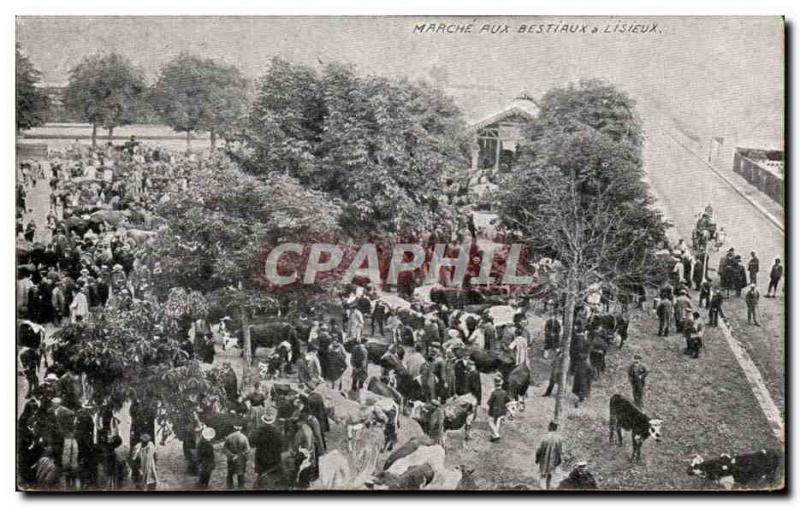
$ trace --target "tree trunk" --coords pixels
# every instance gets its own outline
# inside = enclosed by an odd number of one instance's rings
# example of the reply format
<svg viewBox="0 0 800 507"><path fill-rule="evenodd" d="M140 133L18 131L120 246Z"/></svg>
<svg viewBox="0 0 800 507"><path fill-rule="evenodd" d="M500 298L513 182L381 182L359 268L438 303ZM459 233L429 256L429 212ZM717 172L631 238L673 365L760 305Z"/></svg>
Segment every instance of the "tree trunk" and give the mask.
<svg viewBox="0 0 800 507"><path fill-rule="evenodd" d="M107 140L109 143L112 142L113 136L114 127L108 127L108 135Z"/></svg>
<svg viewBox="0 0 800 507"><path fill-rule="evenodd" d="M250 365L252 360L251 337L250 328L249 328L247 312L243 309L240 312L241 323L242 327L243 347L244 367L243 374Z"/></svg>
<svg viewBox="0 0 800 507"><path fill-rule="evenodd" d="M95 121L92 125L92 149L96 148L97 127L97 123Z"/></svg>
<svg viewBox="0 0 800 507"><path fill-rule="evenodd" d="M559 381L553 420L558 423L561 415L563 405L566 395L566 386L568 375L570 359L569 355L573 334L573 320L575 308L575 291L577 284L573 275L571 275L567 282L567 296L565 306L563 322L563 335L561 347L562 353L562 365L561 377Z"/></svg>
<svg viewBox="0 0 800 507"><path fill-rule="evenodd" d="M210 147L212 151L214 150L216 142L216 134L214 130L212 129L210 132Z"/></svg>
<svg viewBox="0 0 800 507"><path fill-rule="evenodd" d="M191 132L192 131L188 130L186 132L186 141L187 149L186 147L187 154L189 154L191 150Z"/></svg>

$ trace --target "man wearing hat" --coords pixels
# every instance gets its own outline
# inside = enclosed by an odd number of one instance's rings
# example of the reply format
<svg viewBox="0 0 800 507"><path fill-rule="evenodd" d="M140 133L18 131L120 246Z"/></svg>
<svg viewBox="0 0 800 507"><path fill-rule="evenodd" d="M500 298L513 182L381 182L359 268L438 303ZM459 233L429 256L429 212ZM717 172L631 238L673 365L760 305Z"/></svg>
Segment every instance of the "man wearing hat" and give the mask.
<svg viewBox="0 0 800 507"><path fill-rule="evenodd" d="M216 433L212 427L206 426L201 430L201 438L197 448L197 461L199 478L198 479L198 489L207 489L211 475L215 467L215 457L213 443Z"/></svg>
<svg viewBox="0 0 800 507"><path fill-rule="evenodd" d="M559 484L558 490L590 490L597 489L597 482L591 473L588 468L588 463L586 460L577 462L567 478Z"/></svg>
<svg viewBox="0 0 800 507"><path fill-rule="evenodd" d="M503 381L502 377L498 374L494 379L494 388L487 403L488 407L489 422L490 430L492 434L490 440L493 442L500 440L499 430L503 419L506 415L507 411L507 406L512 400L504 389L502 389Z"/></svg>
<svg viewBox="0 0 800 507"><path fill-rule="evenodd" d="M256 482L258 488L271 489L277 487L281 480L281 452L284 446L284 439L283 434L276 426L278 410L272 405L266 407L265 411L261 418L261 425L251 434L250 445L255 448L254 460L255 472L257 477Z"/></svg>
<svg viewBox="0 0 800 507"><path fill-rule="evenodd" d="M243 425L241 421L238 421L233 424L234 431L226 437L223 449L228 461L227 479L226 481L227 489L234 489L234 476L236 477L238 489L243 489L248 457L250 448L248 439L242 432Z"/></svg>
<svg viewBox="0 0 800 507"><path fill-rule="evenodd" d="M747 292L745 294L745 300L747 308L747 316L748 324L753 324L756 326L760 326L758 319L758 304L760 296L758 289L756 287L755 283L751 283L748 288Z"/></svg>
<svg viewBox="0 0 800 507"><path fill-rule="evenodd" d="M770 270L770 281L768 287L768 294L764 297L773 298L777 296L777 288L780 281L783 275L783 267L779 258L776 258L774 263Z"/></svg>
<svg viewBox="0 0 800 507"><path fill-rule="evenodd" d="M633 393L634 403L638 408L643 409L643 400L645 385L645 380L648 374L646 367L641 362L641 356L637 354L633 357L633 362L628 369L628 378L632 388Z"/></svg>
<svg viewBox="0 0 800 507"><path fill-rule="evenodd" d="M528 353L528 349L530 342L530 335L528 331L525 327L527 320L524 314L519 313L514 316L514 322L515 326L514 331L514 337L512 341L509 345L509 349L514 353L515 359L515 364L519 365L523 364L527 366L529 364Z"/></svg>
<svg viewBox="0 0 800 507"><path fill-rule="evenodd" d="M674 303L674 314L676 330L681 333L683 329L683 322L686 316L686 311L692 309L692 303L687 294L685 289L680 289Z"/></svg>

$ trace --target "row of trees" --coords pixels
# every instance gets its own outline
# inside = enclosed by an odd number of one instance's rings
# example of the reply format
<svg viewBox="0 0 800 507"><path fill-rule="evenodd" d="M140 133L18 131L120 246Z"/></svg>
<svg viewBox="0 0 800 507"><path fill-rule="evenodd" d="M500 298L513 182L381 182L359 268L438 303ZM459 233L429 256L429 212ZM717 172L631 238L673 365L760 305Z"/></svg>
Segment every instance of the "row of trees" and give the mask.
<svg viewBox="0 0 800 507"><path fill-rule="evenodd" d="M126 58L116 53L90 55L70 70L70 78L64 96L64 107L75 117L92 125L92 142L95 146L98 128L106 129L110 140L115 128L134 123L155 113L158 119L178 132L185 132L188 146L193 132L209 132L212 148L219 137L230 139L235 133L247 111L247 82L236 67L182 53L162 67L155 83L149 87L143 73ZM42 124L48 98L35 86L41 76L17 46L16 72L17 76L17 130L25 129Z"/></svg>

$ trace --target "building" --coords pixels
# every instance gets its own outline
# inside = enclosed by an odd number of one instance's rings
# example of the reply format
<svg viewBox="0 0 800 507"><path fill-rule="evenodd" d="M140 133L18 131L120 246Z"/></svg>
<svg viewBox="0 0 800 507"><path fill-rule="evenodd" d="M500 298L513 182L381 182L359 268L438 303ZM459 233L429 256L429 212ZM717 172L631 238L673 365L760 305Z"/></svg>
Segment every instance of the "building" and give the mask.
<svg viewBox="0 0 800 507"><path fill-rule="evenodd" d="M746 143L735 148L733 166L733 170L780 205L784 207L784 153L782 147L763 144L752 144Z"/></svg>
<svg viewBox="0 0 800 507"><path fill-rule="evenodd" d="M538 114L538 107L535 102L527 93L523 92L503 107L482 117L473 120L469 122L467 131L475 140L471 156L471 167L472 171L481 170L503 171L509 169L523 135L522 128L527 122Z"/></svg>

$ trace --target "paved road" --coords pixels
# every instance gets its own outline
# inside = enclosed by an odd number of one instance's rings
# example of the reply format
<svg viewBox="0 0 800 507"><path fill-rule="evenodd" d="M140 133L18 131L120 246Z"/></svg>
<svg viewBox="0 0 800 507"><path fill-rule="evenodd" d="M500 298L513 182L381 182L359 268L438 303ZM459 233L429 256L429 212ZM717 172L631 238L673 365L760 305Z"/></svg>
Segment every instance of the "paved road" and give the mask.
<svg viewBox="0 0 800 507"><path fill-rule="evenodd" d="M697 157L676 143L671 137L654 125L648 125L645 155L645 168L653 190L678 232L689 244L697 213L709 203L713 206L718 225L727 231L727 243L725 248L734 247L746 264L751 251L755 251L760 260L761 269L758 287L762 295L766 294L769 270L776 257L784 261L784 234ZM783 411L784 355L785 332L782 319L784 300L782 296L777 299L761 299L761 310L766 316L768 329L745 329L737 334L734 327L734 336L742 341L770 387L777 404ZM727 313L736 312L736 319L744 315L742 301L730 301ZM716 268L719 256L713 256L711 267Z"/></svg>

